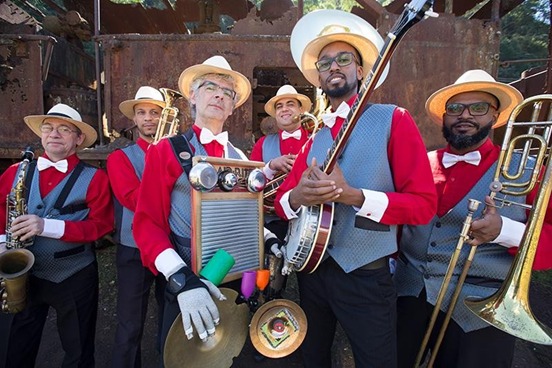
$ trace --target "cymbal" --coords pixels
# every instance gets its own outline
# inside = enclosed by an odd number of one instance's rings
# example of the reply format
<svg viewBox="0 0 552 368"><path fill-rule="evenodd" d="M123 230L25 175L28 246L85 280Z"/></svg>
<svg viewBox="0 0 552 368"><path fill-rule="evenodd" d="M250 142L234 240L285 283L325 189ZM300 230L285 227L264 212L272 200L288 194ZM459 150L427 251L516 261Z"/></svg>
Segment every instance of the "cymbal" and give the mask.
<svg viewBox="0 0 552 368"><path fill-rule="evenodd" d="M223 301L214 300L220 314L220 323L216 328L215 334L209 337L206 342L202 342L194 331L194 336L191 340L187 339L184 333L181 314L176 318L171 327L166 340L163 357L165 368L185 367L190 368L226 368L231 367L234 357L239 355L245 343L247 334L249 315L249 308L245 303L238 305L234 303L239 293L231 289L220 288L221 292L226 296L227 300Z"/></svg>
<svg viewBox="0 0 552 368"><path fill-rule="evenodd" d="M249 330L250 337L253 345L261 354L270 358L279 358L284 357L294 352L301 344L306 336L307 328L307 320L304 311L295 303L289 300L283 299L276 299L262 305L255 313L252 319Z"/></svg>

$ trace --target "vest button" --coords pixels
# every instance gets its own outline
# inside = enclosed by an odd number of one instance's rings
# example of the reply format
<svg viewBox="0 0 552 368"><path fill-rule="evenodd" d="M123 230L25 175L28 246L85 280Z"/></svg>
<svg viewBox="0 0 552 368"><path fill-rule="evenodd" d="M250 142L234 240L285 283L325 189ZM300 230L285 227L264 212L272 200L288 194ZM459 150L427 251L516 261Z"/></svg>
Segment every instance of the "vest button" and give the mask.
<svg viewBox="0 0 552 368"><path fill-rule="evenodd" d="M41 209L45 206L42 205L37 205L37 209Z"/></svg>
<svg viewBox="0 0 552 368"><path fill-rule="evenodd" d="M431 263L433 261L431 257L431 256L428 255L426 260L427 260L428 263Z"/></svg>
<svg viewBox="0 0 552 368"><path fill-rule="evenodd" d="M333 249L333 244L328 244L327 248L328 246L328 249Z"/></svg>
<svg viewBox="0 0 552 368"><path fill-rule="evenodd" d="M425 279L429 279L430 277L428 273L424 273L424 277Z"/></svg>
<svg viewBox="0 0 552 368"><path fill-rule="evenodd" d="M440 223L442 222L436 222L435 226L438 228L440 228L442 224Z"/></svg>
<svg viewBox="0 0 552 368"><path fill-rule="evenodd" d="M435 247L437 245L436 242L434 242L434 241L430 243L430 246Z"/></svg>
<svg viewBox="0 0 552 368"><path fill-rule="evenodd" d="M337 223L337 220L334 219L332 222L332 224L334 227Z"/></svg>

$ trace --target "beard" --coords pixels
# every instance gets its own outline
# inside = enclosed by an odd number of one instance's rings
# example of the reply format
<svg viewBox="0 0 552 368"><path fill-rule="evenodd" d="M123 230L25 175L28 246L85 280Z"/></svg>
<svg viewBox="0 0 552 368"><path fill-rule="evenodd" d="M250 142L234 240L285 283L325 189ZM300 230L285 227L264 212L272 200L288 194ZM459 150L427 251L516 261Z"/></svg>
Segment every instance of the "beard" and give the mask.
<svg viewBox="0 0 552 368"><path fill-rule="evenodd" d="M452 130L457 123L452 125L450 128L443 124L442 130L443 136L450 146L458 150L463 150L469 148L478 144L488 137L492 128L493 120L486 125L482 127L478 126L478 130L475 134L471 135L458 134L454 134ZM470 122L471 124L478 125L477 123Z"/></svg>
<svg viewBox="0 0 552 368"><path fill-rule="evenodd" d="M342 86L335 87L331 89L330 88L327 83L322 89L323 91L328 97L335 98L340 98L346 96L352 92L354 90L356 93L358 85L358 81L350 82L345 79L346 81L344 85Z"/></svg>

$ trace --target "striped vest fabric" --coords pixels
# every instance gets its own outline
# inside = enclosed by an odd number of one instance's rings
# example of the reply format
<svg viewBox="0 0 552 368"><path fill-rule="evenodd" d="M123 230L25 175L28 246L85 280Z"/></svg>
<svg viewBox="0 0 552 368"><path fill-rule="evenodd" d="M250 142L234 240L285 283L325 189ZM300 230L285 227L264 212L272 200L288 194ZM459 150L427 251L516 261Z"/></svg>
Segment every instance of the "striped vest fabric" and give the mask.
<svg viewBox="0 0 552 368"><path fill-rule="evenodd" d="M492 181L496 168L496 162L457 205L441 218L435 216L427 226L404 226L401 238L400 250L401 254L398 260L394 278L399 296L418 296L425 286L428 302L435 305L439 290L450 260L458 241L462 225L468 213L467 209L468 199L483 200L489 193L489 185ZM465 332L469 332L490 326L465 308L463 300L469 296L484 298L495 292L505 278L513 259L505 247L495 243L487 243L479 246L452 316ZM471 247L465 244L463 248L440 310L446 312L463 266ZM517 205L499 209L500 214L516 221L526 222L526 211ZM483 202L472 218L479 218L485 206ZM525 203L525 196L509 197L521 203Z"/></svg>
<svg viewBox="0 0 552 368"><path fill-rule="evenodd" d="M126 246L137 248L132 232L132 223L134 216L134 212L127 208L121 205L119 201L114 197L115 216L116 226L115 224L116 231L114 236L114 240L119 243ZM132 165L139 180L141 181L145 165L145 153L138 144L133 144L133 145L123 148L122 151L127 157Z"/></svg>
<svg viewBox="0 0 552 368"><path fill-rule="evenodd" d="M91 243L70 243L58 239L36 236L33 245L27 248L35 255L35 262L32 269L33 275L39 278L58 283L73 275L93 262L96 257ZM40 195L38 169L35 168L33 180L29 192L28 213L44 218L72 221L81 221L87 218L90 209L84 209L71 214L60 214L58 210L54 209L54 205L71 175L67 175L44 199ZM86 201L86 194L91 181L97 169L86 164L71 190L63 206L82 203ZM77 251L84 246L84 251ZM74 250L74 255L70 252Z"/></svg>
<svg viewBox="0 0 552 368"><path fill-rule="evenodd" d="M169 224L172 231L175 235L184 238L191 238L191 187L186 173L184 171L177 180L173 188L171 195L171 211L169 217ZM191 263L191 248L188 246L183 246L176 241L176 251L189 266ZM199 155L208 156L207 152L198 140L195 133L188 143L196 149L194 155ZM241 155L229 142L227 146L227 158L234 159L242 159Z"/></svg>
<svg viewBox="0 0 552 368"><path fill-rule="evenodd" d="M394 192L393 178L387 155L387 145L389 140L393 113L397 106L378 104L372 106L362 114L351 135L344 151L338 159L338 163L349 185L356 188L388 192ZM355 226L356 210L351 206L335 203L334 222L328 245L327 253L342 267L345 272L350 272L373 261L393 253L397 250L396 226L390 226L389 231L374 231ZM333 141L329 127L324 127L316 135L311 149L308 155L308 163L316 156L318 164L322 164Z"/></svg>

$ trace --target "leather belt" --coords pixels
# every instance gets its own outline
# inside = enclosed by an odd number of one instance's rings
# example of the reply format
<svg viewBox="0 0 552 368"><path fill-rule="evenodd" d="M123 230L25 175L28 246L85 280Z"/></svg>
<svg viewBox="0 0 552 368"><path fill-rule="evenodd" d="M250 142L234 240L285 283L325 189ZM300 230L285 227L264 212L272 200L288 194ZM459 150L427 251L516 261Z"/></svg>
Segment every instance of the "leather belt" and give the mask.
<svg viewBox="0 0 552 368"><path fill-rule="evenodd" d="M379 259L377 259L361 267L359 267L359 269L364 270L374 270L379 269L383 267L388 266L388 257L386 256Z"/></svg>

